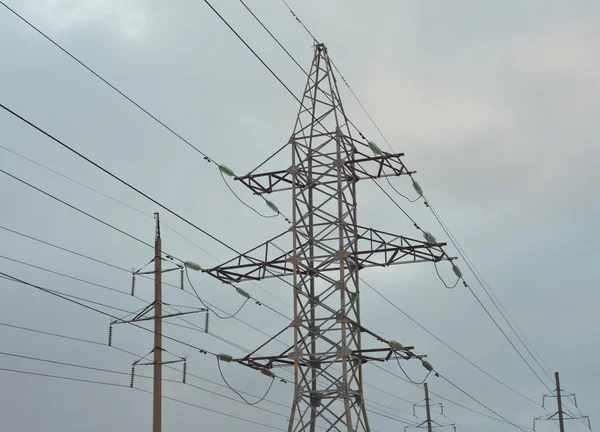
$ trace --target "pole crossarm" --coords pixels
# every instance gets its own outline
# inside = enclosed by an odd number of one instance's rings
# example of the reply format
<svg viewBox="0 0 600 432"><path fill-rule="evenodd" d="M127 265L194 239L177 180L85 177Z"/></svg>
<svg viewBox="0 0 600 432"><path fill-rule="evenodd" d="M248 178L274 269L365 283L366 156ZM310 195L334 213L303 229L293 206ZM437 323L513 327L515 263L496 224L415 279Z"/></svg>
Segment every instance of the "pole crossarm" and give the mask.
<svg viewBox="0 0 600 432"><path fill-rule="evenodd" d="M433 420L431 421L432 425L432 430L438 430L442 428L452 427L456 432L456 425L451 423L449 423L443 424ZM427 420L426 420L415 426L405 426L404 429L405 431L411 429L426 429Z"/></svg>
<svg viewBox="0 0 600 432"><path fill-rule="evenodd" d="M326 246L327 236L323 236L319 250L310 261L299 256L294 257L293 250L285 252L274 243L283 240L290 232L286 232L218 266L203 271L225 283L229 284L253 280L254 281L276 277L293 276L295 263L297 274L308 276L324 271L334 271L338 269L327 267L333 251ZM433 244L423 241L359 226L357 230L357 251L347 253L344 258L346 265L350 268L362 269L372 267L384 267L408 263L431 262L456 259L447 255L443 248L447 243L437 243ZM296 247L300 250L307 250L312 243L308 241Z"/></svg>
<svg viewBox="0 0 600 432"><path fill-rule="evenodd" d="M324 176L320 178L311 178L301 171L300 166L292 166L287 169L261 173L250 173L244 176L234 177L251 190L254 194L259 195L276 192L292 190L295 175L296 186L300 188L319 187L337 183L338 179L335 175ZM401 159L404 153L391 154L384 152L379 155L368 155L355 148L355 159L343 161L343 165L350 171L354 171L352 176L344 179L356 182L366 179L376 179L386 177L395 177L403 175L412 175L417 171L409 171ZM305 140L311 136L304 136Z"/></svg>
<svg viewBox="0 0 600 432"><path fill-rule="evenodd" d="M147 311L137 315L137 316L132 319L128 320L122 319L118 319L111 322L111 325L120 324L130 323L142 321L147 321L152 320L169 318L174 317L196 313L207 312L208 310L204 308L202 308L192 311L180 312L158 316L143 316ZM151 303L148 307L152 307L155 303Z"/></svg>

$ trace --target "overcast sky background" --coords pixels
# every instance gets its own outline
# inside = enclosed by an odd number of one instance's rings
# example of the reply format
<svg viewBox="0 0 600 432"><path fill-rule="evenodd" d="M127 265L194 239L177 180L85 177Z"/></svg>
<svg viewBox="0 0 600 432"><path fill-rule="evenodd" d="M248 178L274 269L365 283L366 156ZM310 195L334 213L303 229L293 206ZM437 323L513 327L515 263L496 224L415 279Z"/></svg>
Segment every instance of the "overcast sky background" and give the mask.
<svg viewBox="0 0 600 432"><path fill-rule="evenodd" d="M321 41L397 152L406 152L405 161L448 226L552 371L560 371L563 388L576 393L579 408L597 424L600 418L600 373L598 369L600 305L597 270L599 161L600 62L598 58L600 3L589 1L374 1L294 0L289 4ZM25 0L6 3L217 161L241 173L248 172L286 142L293 131L297 103L203 2L131 0ZM240 204L221 181L218 170L5 9L0 6L0 101L238 250L246 250L288 228L283 219L262 219ZM429 264L364 271L363 277L434 334L502 382L537 402L547 390L511 347L465 287L446 290ZM151 428L151 396L131 389L73 382L0 371L0 431L131 431ZM5 112L0 112L0 144L141 210L146 216L90 191L0 148L1 168L146 241L153 242L155 206ZM2 174L0 225L128 269L145 265L152 257L152 250L54 201ZM144 302L128 296L131 276L0 229L0 270L45 287L131 311L143 308ZM363 323L383 336L416 346L442 374L509 420L525 427L545 411L490 379L435 340L365 286L361 294ZM120 371L125 375L90 371L0 355L0 367L129 385L130 365L137 357L109 348L0 326L0 351ZM0 322L106 343L109 319L24 285L1 280ZM304 75L237 1L214 0L214 5L298 96L305 85ZM233 257L231 252L162 210L161 220L190 240L163 228L163 250L207 267ZM180 383L166 382L165 395L284 429L289 409L266 401L257 406L282 414L278 416ZM396 397L419 403L422 391L370 365L364 366L366 399L373 407L411 420L412 405ZM311 65L312 41L279 0L246 0L248 4L306 69ZM267 430L261 427L165 399L163 430ZM367 183L359 185L360 224L417 238L419 233L381 192ZM230 313L237 310L244 298L205 275L194 273L191 278L201 297ZM189 372L222 384L214 358L172 341L164 341L168 355L187 356ZM212 316L210 332L251 350L267 337L235 320L221 321ZM165 334L205 349L241 356L244 352L208 334L165 324ZM444 413L468 431L518 430L444 401ZM256 297L290 317L292 296L287 286L271 281L244 287ZM237 365L224 365L225 377L239 389L262 396L270 383L266 377ZM143 355L152 349L152 335L140 329L116 326L113 345ZM238 317L271 335L290 321L250 302ZM346 87L339 88L348 115L367 137L387 147ZM411 204L397 197L405 210L441 241L449 241L421 201ZM480 412L490 413L437 377L429 377L431 391ZM8 257L124 291L123 295L16 263ZM266 399L289 405L293 385L276 382ZM163 301L199 307L198 299L167 286ZM371 413L371 428L380 431L402 430L402 423ZM188 383L240 400L232 391L190 376ZM466 280L491 312L493 305L461 261ZM264 203L238 185L232 185L245 200L267 214ZM152 282L139 279L135 292L148 302L152 297ZM548 386L552 384L507 328L515 343ZM405 368L414 380L422 380L425 370L412 361ZM409 180L393 179L395 188L414 197ZM291 209L288 194L271 198L288 215ZM289 150L268 167L284 169L289 162ZM448 264L440 268L446 281L455 282ZM555 423L538 424L540 432L559 430ZM193 315L187 320L203 328L204 315ZM150 389L152 381L139 377L135 387ZM580 423L569 421L568 431L586 431ZM274 354L284 347L275 342L263 352ZM179 381L181 373L167 370L164 377ZM164 280L178 285L178 274L170 273ZM151 368L138 367L137 374L151 376ZM401 376L396 364L383 366Z"/></svg>

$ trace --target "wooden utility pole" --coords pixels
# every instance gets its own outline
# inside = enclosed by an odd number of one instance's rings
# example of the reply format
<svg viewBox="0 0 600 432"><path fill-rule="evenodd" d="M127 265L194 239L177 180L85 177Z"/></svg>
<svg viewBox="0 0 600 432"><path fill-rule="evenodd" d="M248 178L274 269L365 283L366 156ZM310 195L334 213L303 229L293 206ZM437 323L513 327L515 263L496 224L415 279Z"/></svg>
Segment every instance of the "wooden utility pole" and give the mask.
<svg viewBox="0 0 600 432"><path fill-rule="evenodd" d="M162 260L159 213L154 213L156 221L155 246L154 269L154 283L155 287L154 312L154 352L153 365L154 369L153 384L153 432L161 432L162 428Z"/></svg>
<svg viewBox="0 0 600 432"><path fill-rule="evenodd" d="M428 432L432 432L432 426L430 410L430 403L428 389L428 384L424 382L425 398L426 406L427 424ZM565 431L560 431L563 432Z"/></svg>
<svg viewBox="0 0 600 432"><path fill-rule="evenodd" d="M555 372L556 389L556 393L558 406L558 412L559 420L560 432L564 432L563 412L562 405L561 393L559 377L559 373Z"/></svg>

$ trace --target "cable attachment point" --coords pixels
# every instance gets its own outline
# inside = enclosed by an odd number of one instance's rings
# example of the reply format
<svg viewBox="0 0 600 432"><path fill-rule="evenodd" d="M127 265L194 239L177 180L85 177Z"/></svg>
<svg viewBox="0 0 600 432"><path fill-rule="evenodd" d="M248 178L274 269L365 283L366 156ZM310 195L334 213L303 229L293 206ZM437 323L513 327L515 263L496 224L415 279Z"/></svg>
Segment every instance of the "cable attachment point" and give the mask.
<svg viewBox="0 0 600 432"><path fill-rule="evenodd" d="M222 353L221 353L217 355L217 360L225 362L230 363L233 361L233 357L230 355Z"/></svg>
<svg viewBox="0 0 600 432"><path fill-rule="evenodd" d="M412 182L412 186L419 196L421 196L423 195L423 191L421 187L417 181L413 180Z"/></svg>
<svg viewBox="0 0 600 432"><path fill-rule="evenodd" d="M462 272L459 267L454 264L452 264L452 269L456 276L460 279L464 278Z"/></svg>
<svg viewBox="0 0 600 432"><path fill-rule="evenodd" d="M278 208L274 203L269 200L266 200L265 202L267 206L277 214L278 214L279 216L280 212Z"/></svg>
<svg viewBox="0 0 600 432"><path fill-rule="evenodd" d="M225 175L229 176L230 177L234 177L235 175L234 171L222 164L220 165L218 165L219 170Z"/></svg>
<svg viewBox="0 0 600 432"><path fill-rule="evenodd" d="M404 348L402 344L396 341L392 340L391 339L388 343L388 344L392 350L397 351L402 351Z"/></svg>
<svg viewBox="0 0 600 432"><path fill-rule="evenodd" d="M382 152L380 148L373 141L369 141L368 144L370 148L376 156L382 154Z"/></svg>
<svg viewBox="0 0 600 432"><path fill-rule="evenodd" d="M435 244L437 243L436 239L432 234L427 231L424 231L423 234L424 239L425 239L428 244Z"/></svg>
<svg viewBox="0 0 600 432"><path fill-rule="evenodd" d="M202 270L201 266L193 262L189 261L185 261L184 264L185 267L192 270L196 271L200 271Z"/></svg>
<svg viewBox="0 0 600 432"><path fill-rule="evenodd" d="M263 367L261 369L260 367L260 372L264 375L274 379L277 376L271 370Z"/></svg>
<svg viewBox="0 0 600 432"><path fill-rule="evenodd" d="M251 297L249 293L242 289L237 287L235 287L236 292L240 295L248 299Z"/></svg>

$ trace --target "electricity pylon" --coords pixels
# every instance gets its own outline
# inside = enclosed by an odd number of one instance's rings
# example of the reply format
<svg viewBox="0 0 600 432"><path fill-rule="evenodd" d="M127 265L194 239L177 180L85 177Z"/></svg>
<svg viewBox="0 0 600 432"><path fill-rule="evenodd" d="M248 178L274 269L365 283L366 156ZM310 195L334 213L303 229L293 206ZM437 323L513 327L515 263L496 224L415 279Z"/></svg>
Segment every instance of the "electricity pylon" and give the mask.
<svg viewBox="0 0 600 432"><path fill-rule="evenodd" d="M154 346L148 355L132 363L131 382L133 388L134 378L134 371L136 366L153 366L153 432L162 432L162 365L183 362L183 384L186 380L186 370L187 366L186 359L179 357L175 360L163 361L162 334L162 319L208 311L203 308L185 312L180 312L163 315L162 288L162 277L163 273L180 270L181 289L184 289L183 266L179 264L167 269L162 269L162 263L165 259L162 255L162 241L160 231L159 213L154 213L155 221L155 241L154 256L150 263L154 262L154 271L141 271L142 269L133 272L131 296L135 295L135 279L137 275L154 275L154 301L144 308L131 319L118 319L111 322L109 330L109 345L112 345L113 325L153 321ZM154 359L150 362L141 363L151 352ZM154 314L148 314L153 310Z"/></svg>
<svg viewBox="0 0 600 432"><path fill-rule="evenodd" d="M409 429L413 428L422 429L426 426L428 432L432 432L441 428L449 427L453 427L454 432L456 432L456 425L454 424L441 423L436 421L432 419L431 412L431 407L439 405L440 409L440 414L444 416L443 409L443 403L432 403L429 397L428 383L423 383L425 395L424 404L417 404L413 405L413 414L416 418L416 407L424 407L426 410L426 420L417 425L413 426L405 426L405 432Z"/></svg>
<svg viewBox="0 0 600 432"><path fill-rule="evenodd" d="M370 431L364 400L362 364L371 361L385 361L395 355L403 359L420 358L411 352L412 347L402 347L399 343L387 340L368 330L361 324L359 294L359 270L368 267L380 267L411 262L435 262L452 259L441 249L446 243L437 243L429 234L425 242L357 225L356 184L361 180L410 174L401 159L402 154L383 153L375 144L363 142L352 137L349 121L344 111L326 47L318 43L290 142L292 161L290 168L264 173L253 173L235 178L259 195L280 191L292 191L293 211L292 226L288 231L221 265L204 271L227 284L276 277L293 277L294 317L289 327L293 329L293 345L281 354L273 356L256 356L257 351L265 347L270 341L237 362L256 369L268 369L279 366L294 366L295 387L289 423L289 432L324 430ZM363 349L361 340L364 333L390 346L385 348ZM431 368L428 362L422 362L425 367Z"/></svg>
<svg viewBox="0 0 600 432"><path fill-rule="evenodd" d="M569 411L565 412L563 409L563 398L570 399L568 398L573 398L573 403L577 409L577 403L575 393L566 393L560 386L559 372L555 372L555 379L556 389L551 393L544 395L542 401L542 407L545 408L545 402L546 398L557 398L557 407L558 409L555 413L545 417L538 417L533 420L533 429L535 432L536 421L545 420L551 420L555 421L558 420L560 432L565 432L564 425L564 420L577 420L585 424L584 420L587 420L587 426L591 431L591 422L588 416L575 416Z"/></svg>

